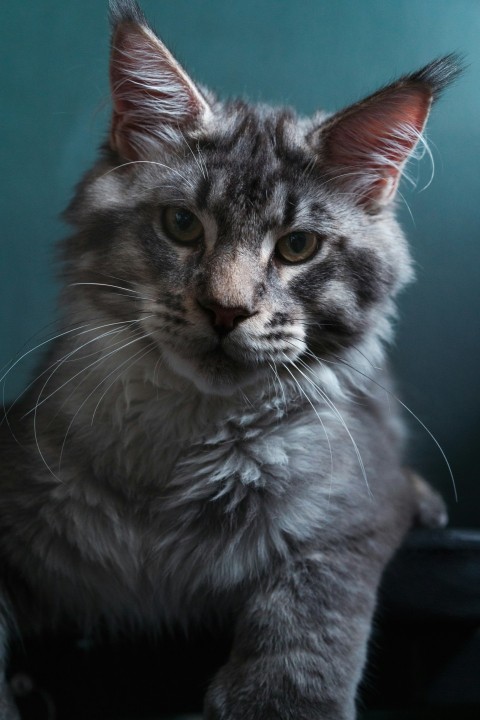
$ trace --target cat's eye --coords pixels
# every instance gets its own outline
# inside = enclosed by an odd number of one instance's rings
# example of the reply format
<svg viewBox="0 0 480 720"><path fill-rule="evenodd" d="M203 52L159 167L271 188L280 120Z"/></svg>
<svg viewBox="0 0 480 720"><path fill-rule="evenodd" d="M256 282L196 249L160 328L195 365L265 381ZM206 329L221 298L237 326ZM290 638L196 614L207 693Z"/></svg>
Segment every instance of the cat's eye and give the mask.
<svg viewBox="0 0 480 720"><path fill-rule="evenodd" d="M163 228L168 236L175 241L181 243L195 243L203 237L204 229L200 220L191 212L185 208L170 206L164 209L162 215L162 220Z"/></svg>
<svg viewBox="0 0 480 720"><path fill-rule="evenodd" d="M297 263L305 261L312 257L317 250L319 245L319 239L316 233L296 231L288 234L279 239L276 245L276 254L284 261L291 263Z"/></svg>

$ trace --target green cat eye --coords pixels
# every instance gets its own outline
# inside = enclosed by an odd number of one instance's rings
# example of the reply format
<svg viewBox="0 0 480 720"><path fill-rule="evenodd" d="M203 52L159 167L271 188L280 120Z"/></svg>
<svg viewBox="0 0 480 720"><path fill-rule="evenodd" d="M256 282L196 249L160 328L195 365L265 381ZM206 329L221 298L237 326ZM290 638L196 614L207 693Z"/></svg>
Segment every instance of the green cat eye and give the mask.
<svg viewBox="0 0 480 720"><path fill-rule="evenodd" d="M195 243L203 237L204 229L200 220L191 212L184 208L171 206L164 209L162 215L163 228L168 236L175 241L182 243Z"/></svg>
<svg viewBox="0 0 480 720"><path fill-rule="evenodd" d="M289 263L295 263L302 262L313 256L317 249L319 244L318 238L315 233L307 232L292 232L279 239L276 245L276 253L281 259Z"/></svg>

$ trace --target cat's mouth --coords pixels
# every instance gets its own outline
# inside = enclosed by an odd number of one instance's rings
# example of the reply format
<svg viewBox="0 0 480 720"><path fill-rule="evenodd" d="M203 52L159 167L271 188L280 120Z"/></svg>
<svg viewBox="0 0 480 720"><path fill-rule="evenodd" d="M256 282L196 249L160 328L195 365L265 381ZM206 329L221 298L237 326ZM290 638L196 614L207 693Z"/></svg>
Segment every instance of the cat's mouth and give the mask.
<svg viewBox="0 0 480 720"><path fill-rule="evenodd" d="M201 349L197 348L195 353L177 348L174 350L164 349L164 355L172 370L179 375L190 380L200 390L208 394L221 395L231 395L239 388L254 383L262 372L253 350L246 348L240 348L230 343L223 338L219 338L215 344Z"/></svg>

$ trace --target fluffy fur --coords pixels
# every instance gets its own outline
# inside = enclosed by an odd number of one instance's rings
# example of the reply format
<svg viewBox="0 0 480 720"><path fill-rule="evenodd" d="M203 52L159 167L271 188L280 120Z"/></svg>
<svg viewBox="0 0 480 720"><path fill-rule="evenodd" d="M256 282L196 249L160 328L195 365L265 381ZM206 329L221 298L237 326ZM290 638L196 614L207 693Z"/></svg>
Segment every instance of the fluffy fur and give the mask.
<svg viewBox="0 0 480 720"><path fill-rule="evenodd" d="M166 623L235 615L235 639L229 663L215 676L205 702L206 720L297 719L352 720L378 582L383 568L411 524L420 516L436 525L446 521L442 505L425 484L402 470L402 425L389 399L390 381L384 367L396 294L413 276L407 246L394 214L394 193L402 170L423 129L432 100L457 72L453 57L442 59L338 114L299 119L292 110L221 101L194 84L149 27L135 2L112 2L112 127L97 163L80 184L66 215L75 232L62 246L64 274L60 326L47 357L24 397L6 409L1 435L0 534L2 634L11 617L23 633L70 621L92 629L99 624L157 629ZM179 226L195 217L203 231L194 241L182 242L167 229L165 212L173 207ZM5 693L1 718L17 717ZM313 252L296 262L308 238ZM282 243L291 248L293 260L283 257Z"/></svg>

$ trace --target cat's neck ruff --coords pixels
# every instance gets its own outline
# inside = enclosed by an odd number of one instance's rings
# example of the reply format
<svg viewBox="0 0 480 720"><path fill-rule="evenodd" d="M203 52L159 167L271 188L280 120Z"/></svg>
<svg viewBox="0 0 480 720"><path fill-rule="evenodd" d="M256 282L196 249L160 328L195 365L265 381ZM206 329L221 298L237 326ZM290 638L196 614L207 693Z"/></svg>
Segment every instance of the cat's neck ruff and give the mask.
<svg viewBox="0 0 480 720"><path fill-rule="evenodd" d="M238 387L232 387L230 392L217 392L215 386L203 391L191 380L174 370L170 361L150 355L142 359L127 370L116 383L109 400L104 403L103 414L110 415L115 425L121 428L126 418L152 415L151 421L164 427L166 434L170 435L170 428L176 424L189 430L188 438L195 438L208 432L208 428L215 427L232 418L255 418L274 412L280 418L302 405L324 406L343 401L347 397L358 392L369 394L377 391L378 375L384 364L384 342L375 335L367 337L358 345L334 359L309 360L308 356L278 367L270 366L255 374L251 382Z"/></svg>

